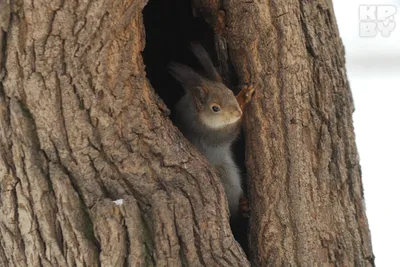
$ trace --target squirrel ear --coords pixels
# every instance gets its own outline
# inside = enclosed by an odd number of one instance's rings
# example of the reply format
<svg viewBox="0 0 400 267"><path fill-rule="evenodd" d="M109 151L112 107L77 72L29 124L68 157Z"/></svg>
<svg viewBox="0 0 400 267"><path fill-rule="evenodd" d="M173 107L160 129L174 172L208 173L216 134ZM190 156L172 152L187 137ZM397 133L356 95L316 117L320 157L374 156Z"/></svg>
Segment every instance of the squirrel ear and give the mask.
<svg viewBox="0 0 400 267"><path fill-rule="evenodd" d="M185 90L191 90L191 88L196 87L201 85L201 77L194 70L187 66L178 63L172 62L168 65L169 73L178 81L182 84Z"/></svg>
<svg viewBox="0 0 400 267"><path fill-rule="evenodd" d="M174 78L181 83L186 92L188 92L192 94L197 104L204 103L208 93L208 89L202 82L201 76L192 69L184 65L177 63L173 62L168 65L169 71Z"/></svg>
<svg viewBox="0 0 400 267"><path fill-rule="evenodd" d="M222 82L222 79L216 70L206 50L200 44L196 43L192 43L191 42L190 47L194 55L195 55L199 62L202 66L208 79L212 80L213 81Z"/></svg>

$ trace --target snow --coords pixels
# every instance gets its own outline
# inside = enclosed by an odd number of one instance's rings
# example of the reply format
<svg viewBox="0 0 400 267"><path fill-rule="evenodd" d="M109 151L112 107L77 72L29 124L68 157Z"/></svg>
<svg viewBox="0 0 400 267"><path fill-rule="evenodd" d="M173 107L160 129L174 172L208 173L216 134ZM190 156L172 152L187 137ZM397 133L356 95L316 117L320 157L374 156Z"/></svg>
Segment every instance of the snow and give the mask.
<svg viewBox="0 0 400 267"><path fill-rule="evenodd" d="M116 203L114 204L118 206L119 206L123 204L123 199L118 199L112 202Z"/></svg>

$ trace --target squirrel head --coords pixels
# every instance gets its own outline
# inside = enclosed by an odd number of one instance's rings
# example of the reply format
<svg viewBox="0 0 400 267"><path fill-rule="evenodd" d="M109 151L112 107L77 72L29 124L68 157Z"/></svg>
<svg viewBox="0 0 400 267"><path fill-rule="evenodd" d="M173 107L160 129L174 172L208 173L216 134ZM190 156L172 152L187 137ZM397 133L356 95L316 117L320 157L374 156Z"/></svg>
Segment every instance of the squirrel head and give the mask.
<svg viewBox="0 0 400 267"><path fill-rule="evenodd" d="M185 93L189 95L194 102L195 108L199 119L206 127L213 129L221 129L227 126L235 123L239 121L242 115L242 111L232 91L224 85L220 76L214 67L210 58L207 52L200 44L192 43L190 46L193 53L203 68L204 72L204 76L202 76L187 66L176 63L171 63L169 66L170 72L182 85L185 90Z"/></svg>
<svg viewBox="0 0 400 267"><path fill-rule="evenodd" d="M171 73L182 85L186 93L193 101L198 119L208 128L217 130L233 124L239 121L242 115L242 111L232 91L225 86L222 82L212 81L200 75L187 66L176 63L171 63L169 67Z"/></svg>

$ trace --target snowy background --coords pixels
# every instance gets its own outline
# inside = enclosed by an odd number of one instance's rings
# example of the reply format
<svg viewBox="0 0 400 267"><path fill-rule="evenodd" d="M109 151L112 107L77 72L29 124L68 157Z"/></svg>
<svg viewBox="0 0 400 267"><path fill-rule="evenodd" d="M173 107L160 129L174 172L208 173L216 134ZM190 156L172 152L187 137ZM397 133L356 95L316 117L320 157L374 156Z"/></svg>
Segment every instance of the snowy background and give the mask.
<svg viewBox="0 0 400 267"><path fill-rule="evenodd" d="M356 134L356 140L361 160L362 174L368 219L372 237L372 243L377 267L391 267L400 266L398 256L400 249L400 155L400 34L400 0L383 1L377 0L333 0L337 20L341 37L345 47L348 77L353 95L356 110L353 116ZM393 5L398 9L392 20L396 25L389 37L384 37L378 32L377 37L360 37L360 22L359 5Z"/></svg>

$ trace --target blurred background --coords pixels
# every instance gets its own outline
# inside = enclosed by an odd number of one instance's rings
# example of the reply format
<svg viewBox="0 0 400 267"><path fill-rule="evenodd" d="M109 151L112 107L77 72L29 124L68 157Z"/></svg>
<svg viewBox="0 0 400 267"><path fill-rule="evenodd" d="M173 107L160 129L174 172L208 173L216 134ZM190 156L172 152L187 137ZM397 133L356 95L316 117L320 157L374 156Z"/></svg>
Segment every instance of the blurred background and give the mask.
<svg viewBox="0 0 400 267"><path fill-rule="evenodd" d="M346 54L347 73L353 95L356 110L353 116L358 150L360 155L367 214L372 237L372 242L376 266L381 267L400 266L398 256L400 249L400 153L400 17L400 0L383 1L379 0L333 0L336 17ZM360 25L360 5L373 5L377 6L390 5L398 9L389 22L395 22L394 28L386 38L377 30L376 36L366 37Z"/></svg>

